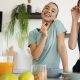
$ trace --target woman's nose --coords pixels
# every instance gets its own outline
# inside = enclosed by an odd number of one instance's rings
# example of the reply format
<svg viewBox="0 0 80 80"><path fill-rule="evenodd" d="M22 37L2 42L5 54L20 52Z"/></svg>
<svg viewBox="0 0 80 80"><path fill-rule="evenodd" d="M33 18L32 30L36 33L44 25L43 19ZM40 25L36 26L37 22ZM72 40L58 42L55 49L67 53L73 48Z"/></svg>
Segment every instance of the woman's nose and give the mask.
<svg viewBox="0 0 80 80"><path fill-rule="evenodd" d="M50 14L51 10L51 9L49 9L48 11Z"/></svg>

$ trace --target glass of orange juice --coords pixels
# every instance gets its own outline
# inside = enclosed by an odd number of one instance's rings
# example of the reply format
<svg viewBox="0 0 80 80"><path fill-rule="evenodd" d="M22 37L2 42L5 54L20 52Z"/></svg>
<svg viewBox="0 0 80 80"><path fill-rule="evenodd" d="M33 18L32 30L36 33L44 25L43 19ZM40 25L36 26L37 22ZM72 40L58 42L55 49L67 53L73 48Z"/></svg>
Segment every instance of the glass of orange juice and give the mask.
<svg viewBox="0 0 80 80"><path fill-rule="evenodd" d="M13 56L2 56L1 54L0 59L0 75L2 75L8 73L12 73L14 64L13 60Z"/></svg>

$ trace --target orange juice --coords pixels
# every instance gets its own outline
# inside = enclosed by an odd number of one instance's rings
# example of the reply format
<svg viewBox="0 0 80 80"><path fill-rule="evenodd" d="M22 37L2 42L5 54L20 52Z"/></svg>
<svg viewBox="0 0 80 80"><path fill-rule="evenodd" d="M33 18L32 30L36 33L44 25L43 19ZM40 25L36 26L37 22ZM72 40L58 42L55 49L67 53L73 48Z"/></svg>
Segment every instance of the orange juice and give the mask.
<svg viewBox="0 0 80 80"><path fill-rule="evenodd" d="M2 75L8 73L12 73L13 69L13 67L14 63L12 62L0 62L0 75Z"/></svg>

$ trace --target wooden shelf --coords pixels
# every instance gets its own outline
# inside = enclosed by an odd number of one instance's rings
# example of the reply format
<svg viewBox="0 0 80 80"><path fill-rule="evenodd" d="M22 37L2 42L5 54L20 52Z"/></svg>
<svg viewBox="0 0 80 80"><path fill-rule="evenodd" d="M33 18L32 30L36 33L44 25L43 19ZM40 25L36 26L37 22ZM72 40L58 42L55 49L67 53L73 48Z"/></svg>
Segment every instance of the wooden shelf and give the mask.
<svg viewBox="0 0 80 80"><path fill-rule="evenodd" d="M30 13L29 16L30 19L41 19L41 13Z"/></svg>
<svg viewBox="0 0 80 80"><path fill-rule="evenodd" d="M29 19L41 19L41 13L29 13ZM18 13L16 13L16 16L18 16Z"/></svg>
<svg viewBox="0 0 80 80"><path fill-rule="evenodd" d="M32 13L32 6L31 5L27 5L27 11L29 15L29 19L41 19L41 13L38 12Z"/></svg>

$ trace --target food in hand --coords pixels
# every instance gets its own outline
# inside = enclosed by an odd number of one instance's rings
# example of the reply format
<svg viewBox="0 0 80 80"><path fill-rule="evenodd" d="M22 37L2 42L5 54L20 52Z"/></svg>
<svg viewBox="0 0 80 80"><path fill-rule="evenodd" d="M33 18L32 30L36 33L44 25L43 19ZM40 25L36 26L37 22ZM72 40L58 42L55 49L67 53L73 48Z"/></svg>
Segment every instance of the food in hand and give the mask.
<svg viewBox="0 0 80 80"><path fill-rule="evenodd" d="M47 26L48 25L47 21L45 25Z"/></svg>

